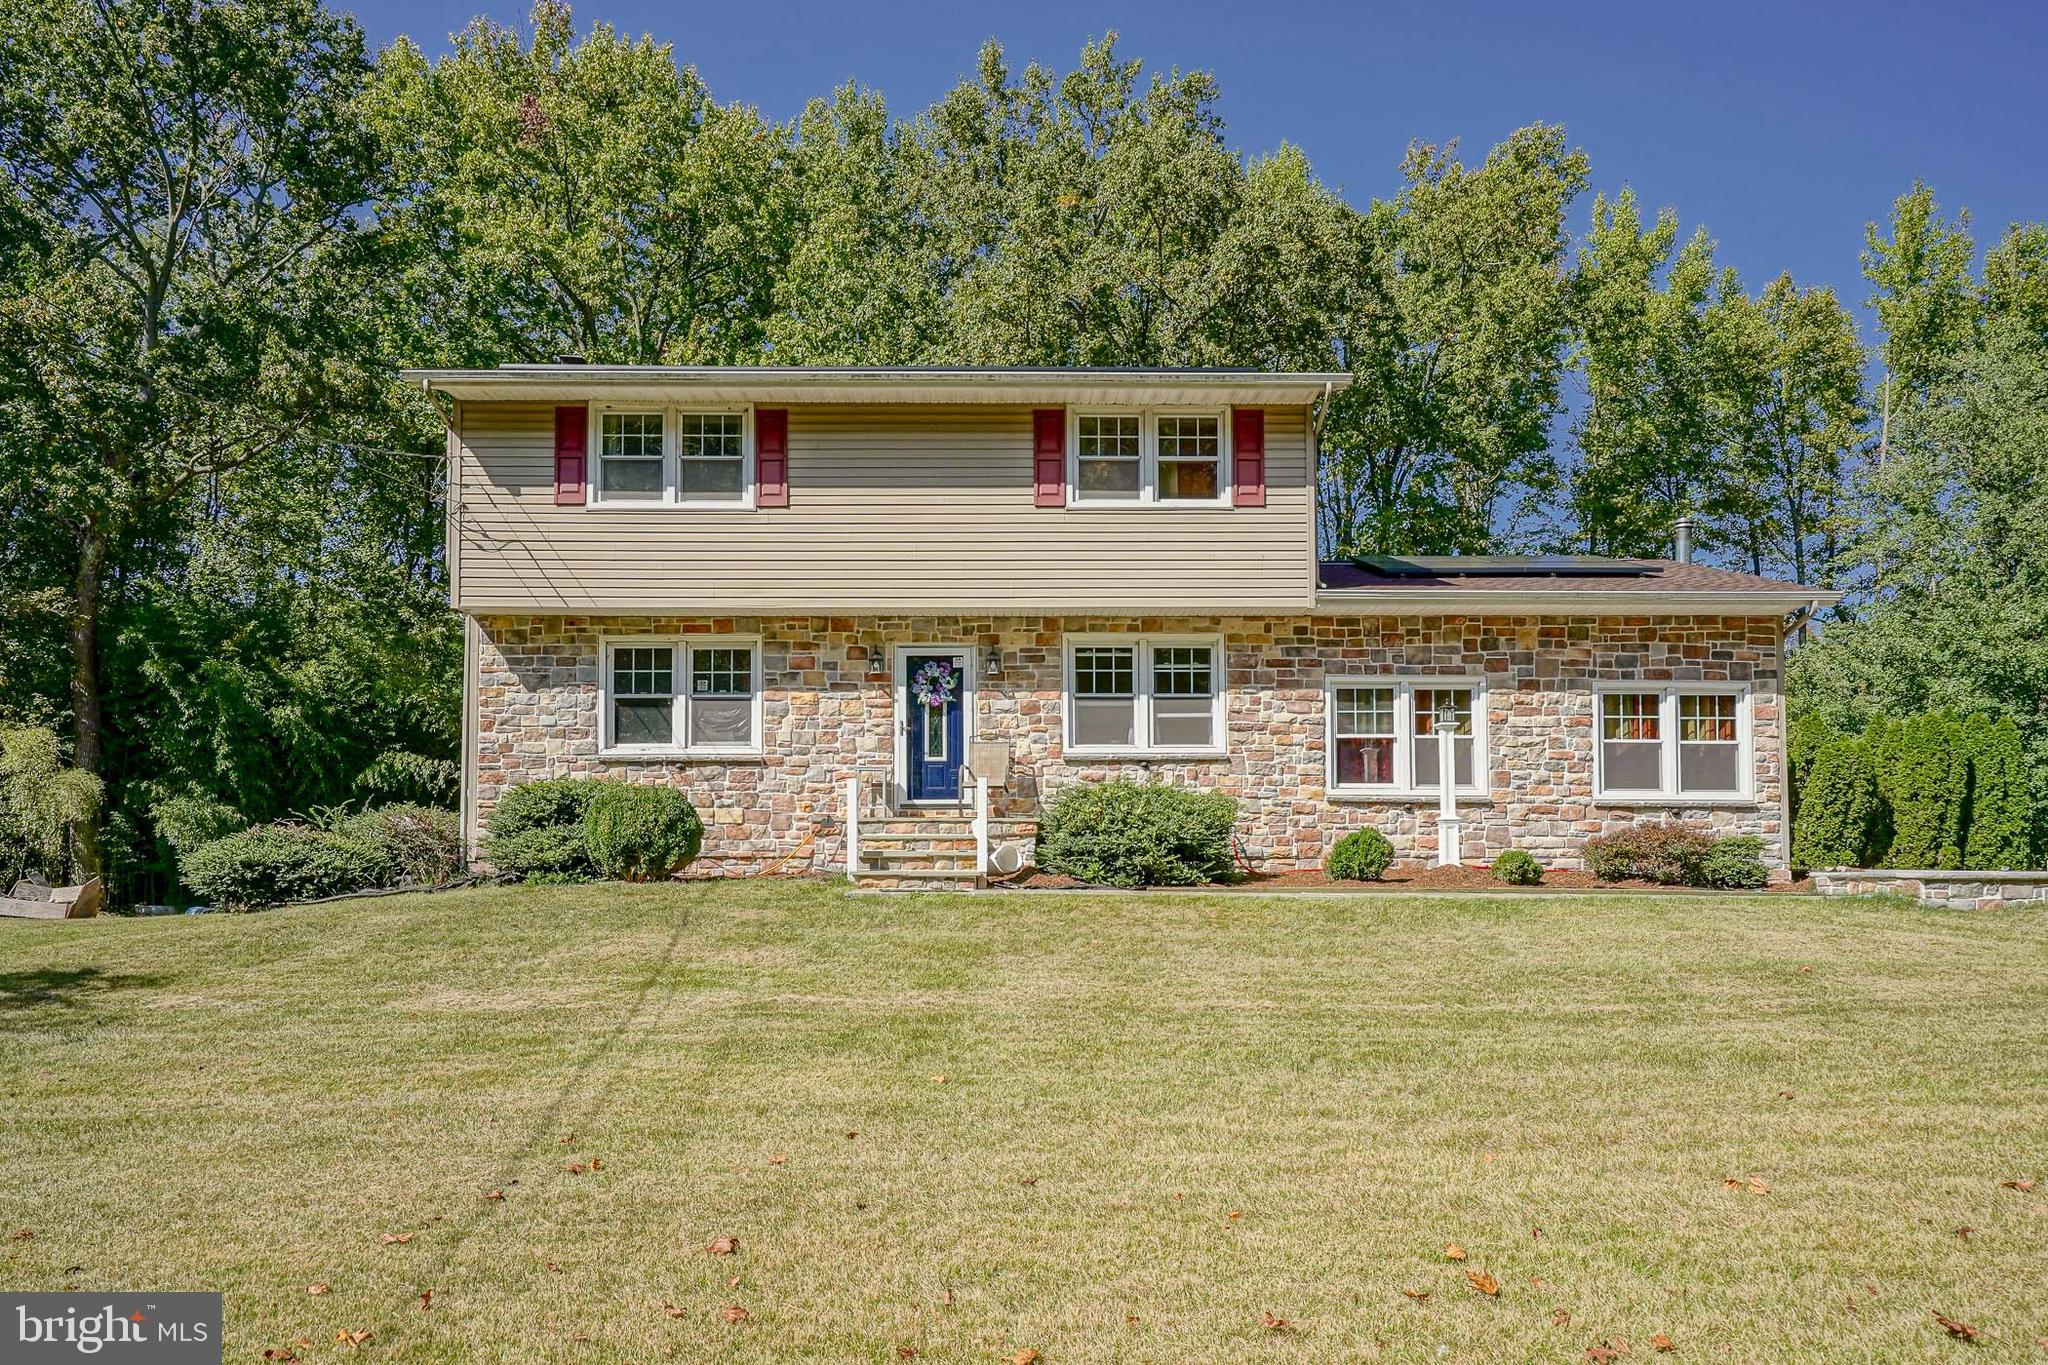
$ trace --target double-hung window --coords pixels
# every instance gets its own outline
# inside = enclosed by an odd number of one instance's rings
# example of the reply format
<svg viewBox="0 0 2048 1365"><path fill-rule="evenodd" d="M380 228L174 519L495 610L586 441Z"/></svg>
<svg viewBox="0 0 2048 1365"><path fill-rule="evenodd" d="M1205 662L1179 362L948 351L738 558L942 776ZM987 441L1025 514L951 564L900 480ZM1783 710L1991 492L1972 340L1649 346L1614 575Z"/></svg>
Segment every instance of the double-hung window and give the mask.
<svg viewBox="0 0 2048 1365"><path fill-rule="evenodd" d="M1082 504L1114 504L1215 506L1228 504L1228 415L1222 411L1156 411L1074 412L1069 437L1071 502Z"/></svg>
<svg viewBox="0 0 2048 1365"><path fill-rule="evenodd" d="M1218 640L1111 637L1068 640L1067 749L1079 754L1220 753L1224 751L1223 650Z"/></svg>
<svg viewBox="0 0 2048 1365"><path fill-rule="evenodd" d="M743 409L701 410L689 408L594 408L593 435L597 458L590 503L599 506L670 506L712 508L743 508L753 505L754 481L751 412Z"/></svg>
<svg viewBox="0 0 2048 1365"><path fill-rule="evenodd" d="M1441 791L1443 733L1450 734L1455 788L1462 795L1484 795L1487 776L1484 686L1474 679L1334 679L1327 688L1329 788L1332 795L1430 797Z"/></svg>
<svg viewBox="0 0 2048 1365"><path fill-rule="evenodd" d="M1602 690L1597 697L1599 731L1597 789L1599 795L1620 798L1742 798L1748 791L1750 734L1746 692L1737 686L1683 686Z"/></svg>
<svg viewBox="0 0 2048 1365"><path fill-rule="evenodd" d="M637 640L609 642L603 650L601 751L613 755L668 754L715 756L758 753L761 748L761 680L759 642L750 639L700 638L685 640Z"/></svg>

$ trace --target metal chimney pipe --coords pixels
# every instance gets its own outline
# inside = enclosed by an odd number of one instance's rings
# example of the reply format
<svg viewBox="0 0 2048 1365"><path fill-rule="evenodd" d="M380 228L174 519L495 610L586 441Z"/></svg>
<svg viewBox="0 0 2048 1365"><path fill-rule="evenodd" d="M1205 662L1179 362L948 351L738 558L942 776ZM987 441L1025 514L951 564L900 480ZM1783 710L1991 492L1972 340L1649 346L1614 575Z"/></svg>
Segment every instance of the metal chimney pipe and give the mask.
<svg viewBox="0 0 2048 1365"><path fill-rule="evenodd" d="M1690 515L1681 515L1676 521L1674 527L1674 559L1681 564L1690 564L1692 561L1694 521Z"/></svg>

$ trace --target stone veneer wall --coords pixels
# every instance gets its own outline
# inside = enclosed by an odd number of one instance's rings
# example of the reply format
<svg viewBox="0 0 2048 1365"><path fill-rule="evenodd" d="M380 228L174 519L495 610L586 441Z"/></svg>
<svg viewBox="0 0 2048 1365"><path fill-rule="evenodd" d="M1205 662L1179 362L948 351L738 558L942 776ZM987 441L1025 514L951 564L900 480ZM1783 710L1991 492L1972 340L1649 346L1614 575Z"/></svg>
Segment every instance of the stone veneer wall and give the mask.
<svg viewBox="0 0 2048 1365"><path fill-rule="evenodd" d="M2048 871L1950 871L1879 869L1814 870L1811 874L1816 890L1823 895L1857 895L1891 893L1911 896L1926 905L1968 910L2014 905L2041 906L2048 903Z"/></svg>
<svg viewBox="0 0 2048 1365"><path fill-rule="evenodd" d="M1067 782L1132 774L1227 791L1243 802L1239 830L1249 857L1268 867L1318 866L1332 840L1359 827L1381 828L1405 861L1434 854L1434 802L1325 797L1325 676L1476 676L1485 678L1492 802L1463 805L1467 862L1523 847L1554 866L1578 867L1577 847L1589 833L1663 815L1764 837L1766 863L1782 868L1780 634L1775 617L1279 617L1150 620L1016 617L879 617L698 618L481 617L477 775L478 828L507 785L549 776L594 775L673 785L689 793L707 818L706 862L733 871L770 866L815 840L788 868L842 869L844 785L852 770L884 777L893 770L895 691L891 654L895 644L971 644L1003 653L1000 678L976 680L974 738L1012 744L1011 785L994 798L996 818L1029 821L1043 795ZM1062 754L1062 638L1067 632L1134 633L1221 634L1228 662L1227 756L1211 759L1068 761ZM764 759L747 761L614 760L597 755L599 640L607 635L758 634L764 643ZM1732 805L1623 805L1593 800L1594 683L1695 681L1752 683L1756 801Z"/></svg>

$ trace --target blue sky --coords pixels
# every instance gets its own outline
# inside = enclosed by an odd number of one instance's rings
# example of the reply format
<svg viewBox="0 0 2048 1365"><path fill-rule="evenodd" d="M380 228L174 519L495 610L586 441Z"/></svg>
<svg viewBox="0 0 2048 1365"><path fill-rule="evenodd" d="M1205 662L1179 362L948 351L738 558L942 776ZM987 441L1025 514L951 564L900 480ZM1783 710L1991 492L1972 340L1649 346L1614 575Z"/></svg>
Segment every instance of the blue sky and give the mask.
<svg viewBox="0 0 2048 1365"><path fill-rule="evenodd" d="M1632 184L1648 205L1675 207L1686 230L1703 223L1752 288L1785 268L1803 283L1830 283L1853 305L1866 297L1857 262L1864 227L1918 176L1930 182L1946 210L1968 206L1981 247L2011 219L2048 219L2048 9L2043 0L1680 5L1661 3L1387 3L1371 0L1325 7L1207 0L874 5L791 0L687 5L644 0L579 0L576 17L671 41L723 100L742 100L781 120L849 78L882 91L899 114L918 111L970 70L980 42L996 36L1013 58L1069 68L1085 39L1115 28L1124 55L1216 74L1233 145L1257 153L1289 140L1305 148L1321 176L1357 204L1395 190L1400 156L1409 140L1459 138L1472 159L1517 125L1560 120L1590 156L1596 189ZM352 9L377 44L406 32L433 54L475 13L522 23L527 6L502 0L361 0Z"/></svg>

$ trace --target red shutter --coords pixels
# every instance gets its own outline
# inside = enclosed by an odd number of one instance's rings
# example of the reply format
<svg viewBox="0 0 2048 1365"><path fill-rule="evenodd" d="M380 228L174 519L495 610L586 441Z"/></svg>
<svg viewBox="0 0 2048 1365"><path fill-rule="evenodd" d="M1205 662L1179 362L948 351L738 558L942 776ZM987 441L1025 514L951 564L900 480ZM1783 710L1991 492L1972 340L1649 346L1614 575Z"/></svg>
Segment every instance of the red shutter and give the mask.
<svg viewBox="0 0 2048 1365"><path fill-rule="evenodd" d="M788 409L757 409L755 415L756 454L758 487L755 505L765 508L788 507Z"/></svg>
<svg viewBox="0 0 2048 1365"><path fill-rule="evenodd" d="M1232 415L1233 474L1233 504L1242 507L1260 507L1265 505L1264 410L1259 408L1235 408Z"/></svg>
<svg viewBox="0 0 2048 1365"><path fill-rule="evenodd" d="M1066 416L1064 408L1034 409L1034 471L1035 505L1042 507L1061 507L1065 505L1066 439Z"/></svg>
<svg viewBox="0 0 2048 1365"><path fill-rule="evenodd" d="M555 407L555 502L559 505L582 505L586 502L588 413L584 405Z"/></svg>

